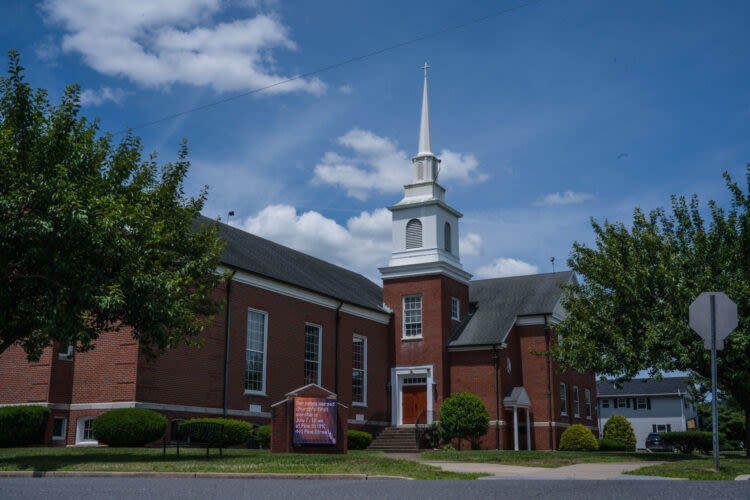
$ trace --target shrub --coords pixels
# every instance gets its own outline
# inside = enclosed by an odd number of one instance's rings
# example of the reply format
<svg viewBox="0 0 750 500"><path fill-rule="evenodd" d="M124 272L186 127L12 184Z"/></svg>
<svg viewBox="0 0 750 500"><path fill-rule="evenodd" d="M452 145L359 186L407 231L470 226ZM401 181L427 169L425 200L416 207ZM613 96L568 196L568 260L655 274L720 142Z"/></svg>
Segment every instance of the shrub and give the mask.
<svg viewBox="0 0 750 500"><path fill-rule="evenodd" d="M19 446L33 444L42 444L44 437L45 429L51 413L49 408L37 405L21 405L17 406L9 406L0 408L0 447Z"/></svg>
<svg viewBox="0 0 750 500"><path fill-rule="evenodd" d="M167 423L165 417L158 413L150 410L137 408L127 408L111 410L95 418L92 423L92 430L95 440L113 447L142 446L158 439L164 435Z"/></svg>
<svg viewBox="0 0 750 500"><path fill-rule="evenodd" d="M713 448L713 436L711 432L701 431L686 431L682 432L668 432L659 434L666 443L675 447L679 452L688 454L692 453L697 449L700 453L707 454L712 454ZM719 433L719 440L720 448L726 445L726 437L723 433Z"/></svg>
<svg viewBox="0 0 750 500"><path fill-rule="evenodd" d="M246 443L250 440L253 435L253 425L247 422L233 419L215 418L194 418L180 424L180 426L190 423L212 423L224 425L223 430L223 444L228 446ZM191 435L191 437L199 441L206 441L199 435Z"/></svg>
<svg viewBox="0 0 750 500"><path fill-rule="evenodd" d="M366 432L354 430L348 430L347 434L348 444L348 449L353 450L362 450L367 448L371 443L373 439L372 434Z"/></svg>
<svg viewBox="0 0 750 500"><path fill-rule="evenodd" d="M422 436L422 440L425 446L429 448L436 448L439 446L441 439L440 428L438 423L432 423L425 428Z"/></svg>
<svg viewBox="0 0 750 500"><path fill-rule="evenodd" d="M270 425L265 425L256 428L254 432L254 437L256 441L261 448L270 448L271 430Z"/></svg>
<svg viewBox="0 0 750 500"><path fill-rule="evenodd" d="M625 417L618 415L612 415L607 421L604 427L604 439L622 442L626 447L625 451L635 451L636 442L636 438L631 425Z"/></svg>
<svg viewBox="0 0 750 500"><path fill-rule="evenodd" d="M574 424L566 429L561 436L558 449L561 451L595 451L599 448L597 440L591 431L581 424Z"/></svg>
<svg viewBox="0 0 750 500"><path fill-rule="evenodd" d="M625 443L608 439L599 439L598 441L599 447L599 451L627 451L627 447Z"/></svg>
<svg viewBox="0 0 750 500"><path fill-rule="evenodd" d="M443 401L440 411L440 432L444 439L458 438L459 440L465 438L476 441L480 437L486 433L489 427L489 415L483 402L475 395L468 393L456 393Z"/></svg>

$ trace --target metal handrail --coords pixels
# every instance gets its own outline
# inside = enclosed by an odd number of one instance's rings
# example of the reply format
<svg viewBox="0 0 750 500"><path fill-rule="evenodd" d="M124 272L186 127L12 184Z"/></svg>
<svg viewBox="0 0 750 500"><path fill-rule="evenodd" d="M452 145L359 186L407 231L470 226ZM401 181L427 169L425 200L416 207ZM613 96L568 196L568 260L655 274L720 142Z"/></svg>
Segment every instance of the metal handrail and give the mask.
<svg viewBox="0 0 750 500"><path fill-rule="evenodd" d="M424 434L426 425L426 410L422 410L418 415L415 421L415 436L416 444L417 448L420 448L422 438ZM422 427L420 427L420 419L424 416L425 418L425 425Z"/></svg>

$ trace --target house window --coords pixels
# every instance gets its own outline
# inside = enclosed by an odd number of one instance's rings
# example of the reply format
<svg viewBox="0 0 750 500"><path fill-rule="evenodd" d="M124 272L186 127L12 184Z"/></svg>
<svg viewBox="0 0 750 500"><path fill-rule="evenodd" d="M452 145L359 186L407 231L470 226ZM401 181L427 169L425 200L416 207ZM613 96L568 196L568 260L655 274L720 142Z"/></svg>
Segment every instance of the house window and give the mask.
<svg viewBox="0 0 750 500"><path fill-rule="evenodd" d="M80 417L77 422L76 444L98 444L93 435L92 424L94 417Z"/></svg>
<svg viewBox="0 0 750 500"><path fill-rule="evenodd" d="M245 389L246 393L265 394L265 372L266 356L267 334L267 313L250 309L248 311L246 350L246 372Z"/></svg>
<svg viewBox="0 0 750 500"><path fill-rule="evenodd" d="M406 249L421 248L422 246L422 222L418 219L412 219L407 223L406 230Z"/></svg>
<svg viewBox="0 0 750 500"><path fill-rule="evenodd" d="M367 364L367 341L366 337L355 335L353 336L352 359L352 405L366 405Z"/></svg>
<svg viewBox="0 0 750 500"><path fill-rule="evenodd" d="M585 404L586 416L587 420L592 418L591 397L591 393L589 389L585 389Z"/></svg>
<svg viewBox="0 0 750 500"><path fill-rule="evenodd" d="M627 398L617 398L615 401L615 408L624 408L628 406Z"/></svg>
<svg viewBox="0 0 750 500"><path fill-rule="evenodd" d="M566 388L566 384L562 383L559 384L560 394L560 411L561 415L567 415L567 407Z"/></svg>
<svg viewBox="0 0 750 500"><path fill-rule="evenodd" d="M636 409L641 410L643 410L648 409L647 398L637 398L637 405Z"/></svg>
<svg viewBox="0 0 750 500"><path fill-rule="evenodd" d="M451 318L454 320L460 320L460 303L458 299L452 296L451 301Z"/></svg>
<svg viewBox="0 0 750 500"><path fill-rule="evenodd" d="M451 227L450 225L447 221L444 226L444 247L446 251L450 253L452 251L451 248Z"/></svg>
<svg viewBox="0 0 750 500"><path fill-rule="evenodd" d="M671 424L653 424L653 432L671 432Z"/></svg>
<svg viewBox="0 0 750 500"><path fill-rule="evenodd" d="M304 371L304 384L316 384L320 385L321 333L321 327L316 325L307 324L305 328L305 348Z"/></svg>
<svg viewBox="0 0 750 500"><path fill-rule="evenodd" d="M404 319L404 338L418 338L422 336L422 299L421 295L415 295L411 296L407 296L403 298Z"/></svg>
<svg viewBox="0 0 750 500"><path fill-rule="evenodd" d="M600 399L602 408L609 408L609 399Z"/></svg>
<svg viewBox="0 0 750 500"><path fill-rule="evenodd" d="M579 390L577 386L573 386L573 401L574 409L573 407L575 417L580 417L579 396Z"/></svg>
<svg viewBox="0 0 750 500"><path fill-rule="evenodd" d="M52 440L66 440L67 422L67 418L54 418L53 425L53 431Z"/></svg>

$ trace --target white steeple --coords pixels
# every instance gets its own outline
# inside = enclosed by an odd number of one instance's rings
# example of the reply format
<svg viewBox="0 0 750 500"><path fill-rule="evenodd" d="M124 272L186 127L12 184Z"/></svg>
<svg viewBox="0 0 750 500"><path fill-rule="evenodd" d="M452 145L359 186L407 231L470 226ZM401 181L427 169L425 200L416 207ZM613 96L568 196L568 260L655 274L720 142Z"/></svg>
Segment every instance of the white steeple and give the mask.
<svg viewBox="0 0 750 500"><path fill-rule="evenodd" d="M424 81L418 152L412 159L413 165L413 182L405 186L404 198L394 206L388 207L392 214L392 237L393 251L388 266L380 269L383 279L432 274L444 274L466 284L472 276L464 270L460 262L458 245L459 239L458 222L462 214L445 203L445 189L437 183L440 161L432 151L427 82L427 70L430 66L426 63L421 67L424 71Z"/></svg>

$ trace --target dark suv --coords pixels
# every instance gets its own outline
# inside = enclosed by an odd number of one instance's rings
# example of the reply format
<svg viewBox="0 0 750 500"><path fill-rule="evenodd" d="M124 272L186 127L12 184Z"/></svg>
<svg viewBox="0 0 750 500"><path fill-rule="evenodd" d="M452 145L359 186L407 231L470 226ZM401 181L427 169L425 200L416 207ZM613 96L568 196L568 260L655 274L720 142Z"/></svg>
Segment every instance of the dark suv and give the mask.
<svg viewBox="0 0 750 500"><path fill-rule="evenodd" d="M646 440L646 449L650 451L673 451L673 446L666 444L662 437L661 437L659 433L651 432L648 436Z"/></svg>

